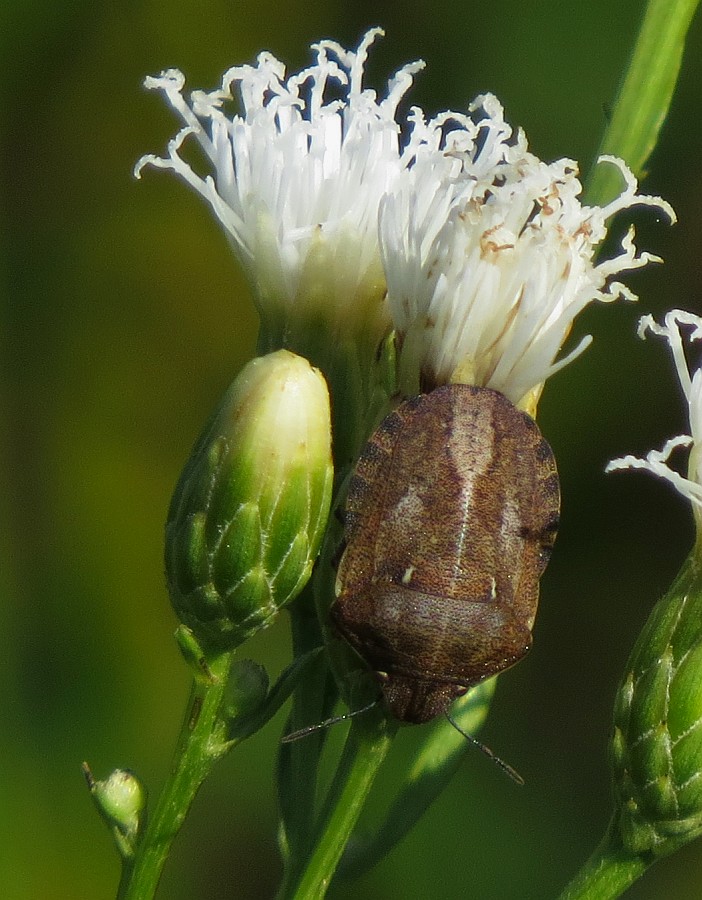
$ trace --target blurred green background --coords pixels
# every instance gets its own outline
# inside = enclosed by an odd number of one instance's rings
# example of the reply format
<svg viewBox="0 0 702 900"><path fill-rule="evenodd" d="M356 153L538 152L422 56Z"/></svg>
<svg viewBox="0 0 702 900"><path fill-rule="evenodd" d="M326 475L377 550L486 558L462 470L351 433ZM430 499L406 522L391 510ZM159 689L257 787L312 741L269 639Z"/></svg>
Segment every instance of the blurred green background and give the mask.
<svg viewBox="0 0 702 900"><path fill-rule="evenodd" d="M192 87L214 88L223 70L268 48L293 68L307 63L309 42L328 36L354 47L368 25L382 24L388 35L372 54L371 77L377 87L401 63L422 56L428 64L411 97L428 111L463 107L478 91L494 90L542 158L570 155L589 167L644 7L640 0L453 2L341 2L246 0L119 2L4 0L0 11L3 303L0 552L0 886L8 900L111 898L118 880L118 860L81 779L80 762L86 758L99 777L118 765L132 767L156 793L165 774L186 698L188 677L172 638L175 622L163 587L161 534L170 492L203 420L254 347L256 325L241 274L207 208L175 178L150 171L139 184L130 173L141 153L162 151L176 124L161 100L141 89L143 76L173 65L184 70ZM590 852L607 822L609 791L605 751L615 684L646 613L676 573L692 541L691 515L684 501L646 474L603 476L605 461L624 452L641 452L686 429L679 394L662 342L639 343L633 333L639 314L678 305L702 313L702 21L693 27L678 90L645 186L672 201L681 221L672 230L642 215L638 242L667 260L628 280L642 295L639 304L591 308L576 327L596 335L588 353L549 383L540 409L542 428L555 449L563 480L563 527L543 588L533 653L503 678L483 738L527 778L520 790L478 753L469 753L458 776L411 837L359 884L332 890L335 897L551 898ZM222 763L200 794L164 874L160 897L251 900L272 896L278 877L272 768L282 721L281 717ZM702 842L654 868L629 896L681 900L702 895ZM252 643L250 653L277 673L289 658L286 616ZM408 728L391 763L397 779L414 733Z"/></svg>

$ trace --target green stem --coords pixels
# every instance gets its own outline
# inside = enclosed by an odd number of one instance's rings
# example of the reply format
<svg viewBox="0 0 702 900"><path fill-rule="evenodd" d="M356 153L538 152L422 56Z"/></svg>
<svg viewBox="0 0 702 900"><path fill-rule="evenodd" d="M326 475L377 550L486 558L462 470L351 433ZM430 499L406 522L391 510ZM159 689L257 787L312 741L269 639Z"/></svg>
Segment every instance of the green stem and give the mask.
<svg viewBox="0 0 702 900"><path fill-rule="evenodd" d="M226 652L209 663L213 681L194 680L172 768L152 816L132 858L124 861L117 900L149 900L154 897L171 845L181 827L198 790L216 761L229 748L225 741L224 724L219 716L231 662L232 654Z"/></svg>
<svg viewBox="0 0 702 900"><path fill-rule="evenodd" d="M363 835L356 835L343 856L338 874L345 879L357 878L378 863L397 844L406 836L442 792L461 764L471 745L461 733L444 717L438 717L431 725L425 726L423 737L415 747L413 756L405 760L405 774L404 782L384 815L371 830L364 829ZM452 717L467 734L475 735L485 722L497 681L496 677L478 685L453 704L451 709Z"/></svg>
<svg viewBox="0 0 702 900"><path fill-rule="evenodd" d="M318 767L326 736L325 730L319 730L300 740L280 745L278 760L278 792L281 816L280 844L286 869L295 858L306 858L311 846L314 822L313 811L316 807ZM325 655L319 655L294 690L291 714L288 721L288 731L295 731L320 722L326 717L328 709L329 674ZM322 644L322 638L315 612L308 592L304 592L291 610L291 624L294 658L299 658Z"/></svg>
<svg viewBox="0 0 702 900"><path fill-rule="evenodd" d="M670 105L679 73L687 31L700 0L649 0L639 34L598 153L622 157L638 178L645 174L645 165L655 146ZM612 165L599 165L591 171L585 198L588 204L606 204L621 191L621 176Z"/></svg>
<svg viewBox="0 0 702 900"><path fill-rule="evenodd" d="M345 847L364 805L376 775L392 743L396 727L379 715L368 714L357 718L352 724L334 782L330 789L317 842L309 859L304 860L304 871L289 870L279 895L279 900L307 900L324 897Z"/></svg>
<svg viewBox="0 0 702 900"><path fill-rule="evenodd" d="M558 900L610 900L619 896L644 873L651 863L643 857L632 853L623 848L618 837L618 832L614 819L600 844L560 896Z"/></svg>

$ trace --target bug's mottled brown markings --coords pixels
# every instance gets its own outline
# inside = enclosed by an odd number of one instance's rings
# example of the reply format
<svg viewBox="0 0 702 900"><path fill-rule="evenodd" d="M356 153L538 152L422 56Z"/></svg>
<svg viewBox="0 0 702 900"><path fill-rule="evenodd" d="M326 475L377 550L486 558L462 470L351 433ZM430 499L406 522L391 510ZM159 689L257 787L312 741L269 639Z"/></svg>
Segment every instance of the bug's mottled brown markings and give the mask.
<svg viewBox="0 0 702 900"><path fill-rule="evenodd" d="M538 602L539 579L546 566L555 537L560 499L554 456L532 418L516 409L500 392L464 385L447 385L404 402L382 422L363 451L350 482L345 519L346 548L340 564L332 616L339 631L376 674L390 712L401 721L422 723L447 710L451 701L482 680L513 665L528 651Z"/></svg>

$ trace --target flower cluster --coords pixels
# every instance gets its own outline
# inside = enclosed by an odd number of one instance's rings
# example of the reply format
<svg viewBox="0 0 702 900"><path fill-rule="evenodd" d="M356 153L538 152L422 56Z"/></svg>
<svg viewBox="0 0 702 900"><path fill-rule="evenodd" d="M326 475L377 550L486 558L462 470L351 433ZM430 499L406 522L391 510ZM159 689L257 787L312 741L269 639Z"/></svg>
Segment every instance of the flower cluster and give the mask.
<svg viewBox="0 0 702 900"><path fill-rule="evenodd" d="M397 111L422 62L409 63L394 75L383 98L362 84L368 48L382 30L371 29L354 53L329 40L314 45L314 64L286 78L284 64L268 53L261 53L255 66L236 66L225 73L220 88L210 93L194 91L188 104L183 95L185 77L175 69L146 80L146 87L161 90L184 123L164 157L144 156L135 167L139 175L146 164L175 171L210 203L247 271L263 323L302 315L335 324L337 334L361 323L379 339L394 327L400 349L401 385L432 386L454 380L498 388L516 404L543 385L544 380L585 348L587 338L561 360L558 356L576 315L591 301L634 297L615 277L658 258L636 250L631 229L615 257L595 263L596 250L606 235L606 223L614 213L638 204L653 206L674 220L673 210L661 199L637 194L637 181L621 161L607 157L601 161L620 167L625 189L604 207L582 205L576 163L566 159L547 164L529 152L523 131L514 131L505 121L502 107L493 95L480 96L465 113L445 112L429 119L415 107L403 120ZM192 135L202 149L211 173L201 178L180 153L184 143ZM238 113L227 112L238 91Z"/></svg>

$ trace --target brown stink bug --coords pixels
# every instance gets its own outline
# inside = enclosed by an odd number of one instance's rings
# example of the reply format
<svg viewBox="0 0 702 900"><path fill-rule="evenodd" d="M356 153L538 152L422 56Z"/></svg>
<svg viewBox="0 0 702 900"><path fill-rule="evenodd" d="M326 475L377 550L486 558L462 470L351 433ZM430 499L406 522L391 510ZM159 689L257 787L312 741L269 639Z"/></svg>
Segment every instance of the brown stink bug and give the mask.
<svg viewBox="0 0 702 900"><path fill-rule="evenodd" d="M538 602L539 579L548 562L558 523L559 485L554 455L533 420L514 406L503 394L490 389L453 383L404 402L380 424L363 451L350 481L345 520L346 548L338 569L337 598L330 613L339 631L376 674L388 709L399 721L421 723L447 711L450 702L476 684L516 663L528 651Z"/></svg>

